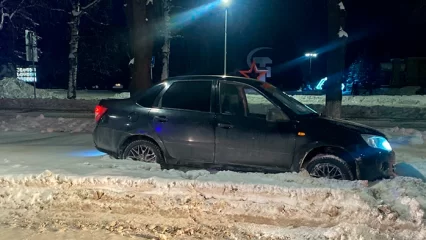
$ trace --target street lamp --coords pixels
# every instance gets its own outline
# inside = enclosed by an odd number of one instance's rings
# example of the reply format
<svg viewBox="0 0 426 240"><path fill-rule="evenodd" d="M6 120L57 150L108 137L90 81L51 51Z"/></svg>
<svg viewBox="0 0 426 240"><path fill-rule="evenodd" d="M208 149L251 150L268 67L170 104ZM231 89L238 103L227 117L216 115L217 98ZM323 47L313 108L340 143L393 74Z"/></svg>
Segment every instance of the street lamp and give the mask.
<svg viewBox="0 0 426 240"><path fill-rule="evenodd" d="M232 0L222 0L222 4L227 7L228 7L231 1Z"/></svg>
<svg viewBox="0 0 426 240"><path fill-rule="evenodd" d="M312 73L312 58L315 58L319 55L315 53L307 53L304 55L310 59L310 70L309 72L311 76Z"/></svg>
<svg viewBox="0 0 426 240"><path fill-rule="evenodd" d="M228 8L231 2L231 0L221 0L221 1L225 8L225 26L224 43L224 76L226 76L227 70L227 39L228 21Z"/></svg>

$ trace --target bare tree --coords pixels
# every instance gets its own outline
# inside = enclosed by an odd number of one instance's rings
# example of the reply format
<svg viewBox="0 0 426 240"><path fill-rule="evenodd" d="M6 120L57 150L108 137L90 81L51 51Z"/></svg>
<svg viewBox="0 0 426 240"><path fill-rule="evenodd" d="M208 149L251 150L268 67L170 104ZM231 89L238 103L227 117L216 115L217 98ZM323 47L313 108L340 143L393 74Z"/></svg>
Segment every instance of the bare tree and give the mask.
<svg viewBox="0 0 426 240"><path fill-rule="evenodd" d="M326 100L325 115L332 118L340 118L341 114L342 96L341 86L343 74L345 66L346 42L348 35L344 29L345 26L346 10L344 6L343 0L328 0L328 28L329 42L335 47L328 53L327 70L328 79L326 83Z"/></svg>
<svg viewBox="0 0 426 240"><path fill-rule="evenodd" d="M32 10L39 6L39 5L42 0L0 0L0 64L7 64L11 66L25 57L25 44L24 46L25 38L25 30L32 30L39 25L38 24Z"/></svg>
<svg viewBox="0 0 426 240"><path fill-rule="evenodd" d="M69 61L69 74L67 98L70 99L75 99L76 97L77 78L78 68L78 58L79 36L80 38L79 31L80 22L82 16L90 16L89 11L93 9L101 0L95 0L85 1L84 6L80 2L85 0L71 0L71 9L69 13L71 17L70 21L68 22L70 29L70 40L69 45L70 47L68 59Z"/></svg>
<svg viewBox="0 0 426 240"><path fill-rule="evenodd" d="M163 7L164 29L164 43L162 47L162 58L163 56L162 62L163 64L162 69L161 80L166 80L169 76L169 64L171 48L171 41L172 37L171 32L171 24L170 19L171 21L170 12L172 7L171 4L172 0L162 0Z"/></svg>
<svg viewBox="0 0 426 240"><path fill-rule="evenodd" d="M38 5L38 1L32 0L23 0L19 1L15 0L0 0L0 31L4 29L6 23L9 22L13 26L17 27L17 24L25 24L29 25L33 27L37 26L38 24L34 19L29 11L30 9L35 7Z"/></svg>

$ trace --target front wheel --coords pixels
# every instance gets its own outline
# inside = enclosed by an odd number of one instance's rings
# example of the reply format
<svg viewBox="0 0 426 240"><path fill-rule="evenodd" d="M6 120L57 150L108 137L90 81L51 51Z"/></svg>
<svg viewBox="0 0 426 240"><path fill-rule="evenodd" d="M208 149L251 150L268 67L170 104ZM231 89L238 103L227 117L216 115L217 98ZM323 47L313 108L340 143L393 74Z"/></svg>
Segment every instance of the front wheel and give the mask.
<svg viewBox="0 0 426 240"><path fill-rule="evenodd" d="M345 161L338 157L333 155L320 155L315 157L310 161L306 167L306 169L311 176L317 178L324 178L342 180L355 180L349 166Z"/></svg>
<svg viewBox="0 0 426 240"><path fill-rule="evenodd" d="M125 148L125 149L123 153L123 158L125 159L129 158L136 161L140 161L150 163L157 163L162 164L164 163L164 159L161 152L160 148L155 144L149 141L145 140L137 140L132 142Z"/></svg>

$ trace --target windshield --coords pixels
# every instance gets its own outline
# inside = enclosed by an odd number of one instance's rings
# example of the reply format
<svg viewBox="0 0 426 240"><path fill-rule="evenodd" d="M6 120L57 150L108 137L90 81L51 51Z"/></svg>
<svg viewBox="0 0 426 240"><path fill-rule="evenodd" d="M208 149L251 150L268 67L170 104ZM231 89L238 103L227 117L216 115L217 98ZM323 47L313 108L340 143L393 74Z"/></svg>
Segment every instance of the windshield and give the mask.
<svg viewBox="0 0 426 240"><path fill-rule="evenodd" d="M273 95L275 97L283 104L290 109L296 113L296 114L301 115L318 114L314 110L303 104L292 97L286 94L277 88L270 84L266 83L265 83L261 85L261 89L262 88Z"/></svg>

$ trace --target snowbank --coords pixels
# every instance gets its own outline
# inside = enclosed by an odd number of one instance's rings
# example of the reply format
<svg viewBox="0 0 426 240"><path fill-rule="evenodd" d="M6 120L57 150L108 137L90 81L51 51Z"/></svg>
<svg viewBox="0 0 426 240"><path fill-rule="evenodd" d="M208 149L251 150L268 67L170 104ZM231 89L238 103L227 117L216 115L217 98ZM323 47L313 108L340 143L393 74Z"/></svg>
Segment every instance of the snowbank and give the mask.
<svg viewBox="0 0 426 240"><path fill-rule="evenodd" d="M5 78L1 80L0 81L0 98L34 98L34 87L31 85L23 81L13 78ZM50 91L41 89L37 89L36 94L38 98L53 98L54 96Z"/></svg>
<svg viewBox="0 0 426 240"><path fill-rule="evenodd" d="M412 107L426 107L426 96L412 95L413 96L402 95L398 96L380 95L374 95L372 96L343 96L342 105L353 106L386 106L399 107L403 106ZM6 78L0 81L0 98L16 99L23 98L33 98L33 87L31 85L19 80L11 78ZM121 99L130 97L130 93L126 92L113 95L114 93L102 91L98 92L94 91L79 91L79 100L87 99L96 102L103 98L112 98ZM325 95L295 95L294 98L308 105L325 105ZM43 99L55 98L62 99L66 98L66 91L37 89L37 97ZM400 94L402 94L414 91L414 87L407 87L398 90Z"/></svg>
<svg viewBox="0 0 426 240"><path fill-rule="evenodd" d="M121 92L123 93L118 93L113 96L113 98L118 99L125 99L130 98L130 93L128 92Z"/></svg>
<svg viewBox="0 0 426 240"><path fill-rule="evenodd" d="M426 96L395 96L376 95L372 96L344 96L342 102L342 118L367 118L369 119L376 118L413 119L426 119ZM52 94L48 92L46 96L50 97L54 96L59 99L45 99L45 98L32 99L32 90L28 88L28 84L20 82L25 85L25 92L31 91L26 95L31 98L13 98L17 95L22 95L21 93L17 94L10 94L6 92L10 98L2 98L0 94L0 109L25 109L73 111L79 111L92 112L95 107L101 98L114 98L121 99L130 97L129 93L121 93L113 95L102 92L100 93L84 91L81 95L78 100L73 100L61 99L67 95L63 93L58 93ZM325 96L301 95L292 96L320 113L323 112L325 101ZM254 102L258 102L262 100L256 95L249 95L249 101ZM1 80L0 82L8 82L5 80Z"/></svg>
<svg viewBox="0 0 426 240"><path fill-rule="evenodd" d="M94 120L85 119L65 118L45 118L44 115L40 115L37 117L33 117L23 116L18 114L14 117L0 117L0 131L29 131L50 132L69 132L73 133L80 132L84 132L88 133L92 132L95 126Z"/></svg>
<svg viewBox="0 0 426 240"><path fill-rule="evenodd" d="M426 230L424 226L426 185L421 181L405 178L383 181L371 187L364 186L363 182L347 182L307 178L299 174L285 174L271 175L269 183L256 183L257 178L246 177L241 173L228 172L213 174L204 174L193 180L175 177L171 179L151 178L144 179L106 176L91 177L65 176L46 171L39 175L0 176L0 195L8 197L0 198L0 216L4 223L13 223L21 227L37 226L54 230L63 228L92 229L100 229L123 234L150 236L157 239L253 239L261 238L278 239L358 239L360 235L368 239L403 239L418 240L426 238ZM191 173L181 173L182 175L198 175Z"/></svg>
<svg viewBox="0 0 426 240"><path fill-rule="evenodd" d="M4 99L0 98L0 109L18 109L29 110L27 109L36 110L44 110L67 111L78 111L93 112L96 106L99 102L99 100L79 100L57 99L43 99L39 98L35 99L25 99L21 98L11 99Z"/></svg>
<svg viewBox="0 0 426 240"><path fill-rule="evenodd" d="M55 232L44 231L44 229L25 229L17 227L8 228L4 227L0 227L0 232L2 239L14 239L37 240L49 240L53 239L58 240L68 240L72 239L85 240L94 240L92 239L101 240L129 240L129 237L116 234L112 234L108 232L100 230L90 231L84 231L72 229L61 229ZM140 240L147 240L147 238L137 238Z"/></svg>
<svg viewBox="0 0 426 240"><path fill-rule="evenodd" d="M399 96L377 95L373 95L371 96L343 96L342 103L343 105L358 106L398 106L421 107L426 107L426 96ZM325 95L294 95L293 97L299 101L305 104L310 105L325 105ZM115 94L113 98L121 99L130 97L130 93L122 93L118 94ZM257 95L248 95L248 97L254 101L261 99L261 97Z"/></svg>
<svg viewBox="0 0 426 240"><path fill-rule="evenodd" d="M360 106L388 106L399 107L403 106L412 107L426 107L426 96L398 96L376 95L370 96L343 96L342 103L343 105ZM314 104L325 105L325 96L300 95L295 95L294 98L300 101L305 104Z"/></svg>
<svg viewBox="0 0 426 240"><path fill-rule="evenodd" d="M354 97L344 97L342 104L342 117L347 118L365 118L369 119L374 118L383 118L422 119L426 119L426 96L358 96ZM296 95L294 98L307 105L319 113L323 112L325 101L325 96L318 96ZM247 99L249 103L249 107L256 107L255 111L258 112L258 111L262 112L262 108L270 106L266 99L258 95L248 95Z"/></svg>

